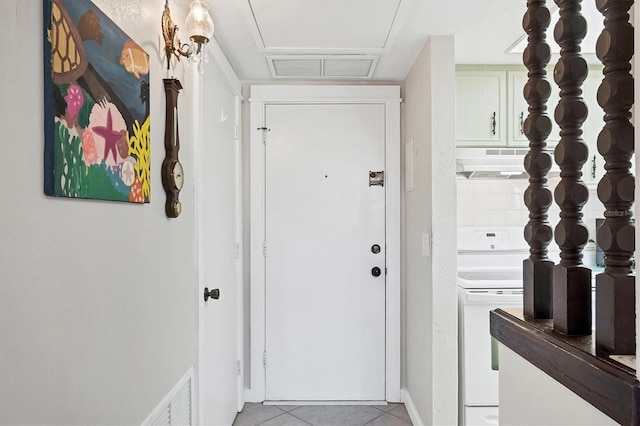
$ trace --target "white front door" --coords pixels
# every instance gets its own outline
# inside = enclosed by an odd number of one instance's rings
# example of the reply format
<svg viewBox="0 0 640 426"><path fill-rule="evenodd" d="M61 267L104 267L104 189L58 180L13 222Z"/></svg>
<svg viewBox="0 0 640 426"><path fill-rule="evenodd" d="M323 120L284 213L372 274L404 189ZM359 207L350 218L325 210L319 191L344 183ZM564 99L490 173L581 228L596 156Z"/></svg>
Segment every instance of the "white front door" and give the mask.
<svg viewBox="0 0 640 426"><path fill-rule="evenodd" d="M237 141L235 137L236 115L236 99L225 84L215 65L208 65L203 81L203 141L200 152L196 152L196 162L200 164L201 172L198 193L200 204L198 237L200 241L199 265L200 291L198 302L200 306L200 343L199 366L201 424L223 425L232 423L238 411L238 338L238 293L240 285L237 272L237 176ZM203 292L205 287L219 290L219 299L204 301Z"/></svg>
<svg viewBox="0 0 640 426"><path fill-rule="evenodd" d="M370 172L385 171L385 106L380 104L308 104L304 105L266 105L266 118L266 181L266 281L265 285L266 303L266 400L385 400L385 189L381 186L369 186Z"/></svg>

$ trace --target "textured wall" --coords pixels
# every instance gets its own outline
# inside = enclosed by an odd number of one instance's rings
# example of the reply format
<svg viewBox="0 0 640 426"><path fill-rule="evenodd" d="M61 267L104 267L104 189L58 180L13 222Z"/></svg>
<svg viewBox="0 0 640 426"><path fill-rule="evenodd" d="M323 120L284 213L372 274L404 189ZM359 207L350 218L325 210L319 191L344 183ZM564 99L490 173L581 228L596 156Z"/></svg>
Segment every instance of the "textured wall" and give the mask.
<svg viewBox="0 0 640 426"><path fill-rule="evenodd" d="M404 105L404 150L408 140L414 139L413 161L414 165L414 191L405 193L404 296L405 325L404 329L405 353L404 384L415 404L424 424L455 424L457 420L457 341L456 242L455 123L455 78L453 37L444 36L429 38L405 82ZM430 258L422 255L422 233L431 233L433 241Z"/></svg>
<svg viewBox="0 0 640 426"><path fill-rule="evenodd" d="M43 188L42 1L6 0L0 2L0 14L6 18L0 29L2 58L3 101L0 107L3 137L2 198L0 214L0 424L139 424L194 363L195 336L193 234L193 157L189 125L180 128L183 142L181 157L187 180L181 196L184 211L178 219L168 220L164 213L164 197L160 177L160 165L164 155L164 94L161 80L164 74L158 50L163 0L144 1L94 1L151 55L151 202L147 205L44 197ZM186 89L181 95L181 120L190 121L191 111L188 76L179 75ZM184 20L184 12L176 8L174 20Z"/></svg>

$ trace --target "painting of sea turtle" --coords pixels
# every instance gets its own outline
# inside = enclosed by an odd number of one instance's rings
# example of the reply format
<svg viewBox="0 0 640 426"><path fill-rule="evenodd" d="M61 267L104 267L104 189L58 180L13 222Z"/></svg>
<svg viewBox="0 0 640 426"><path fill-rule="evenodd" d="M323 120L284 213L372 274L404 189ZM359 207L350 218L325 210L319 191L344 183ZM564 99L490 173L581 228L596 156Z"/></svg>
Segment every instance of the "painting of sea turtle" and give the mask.
<svg viewBox="0 0 640 426"><path fill-rule="evenodd" d="M98 199L139 203L150 203L150 120L148 91L149 87L149 55L94 4L89 0L44 0L44 50L45 124L44 191L46 195L62 197Z"/></svg>

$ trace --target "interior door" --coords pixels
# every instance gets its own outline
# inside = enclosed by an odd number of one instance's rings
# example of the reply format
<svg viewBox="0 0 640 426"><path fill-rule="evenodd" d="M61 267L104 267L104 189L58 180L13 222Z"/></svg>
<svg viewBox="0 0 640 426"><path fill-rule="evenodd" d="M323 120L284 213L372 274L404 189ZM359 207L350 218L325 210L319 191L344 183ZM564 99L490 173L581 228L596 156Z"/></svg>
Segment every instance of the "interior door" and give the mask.
<svg viewBox="0 0 640 426"><path fill-rule="evenodd" d="M270 129L266 139L266 245L266 350L266 400L385 400L385 191L383 186L370 185L370 172L380 172L385 170L385 105L376 104L266 105L266 126Z"/></svg>
<svg viewBox="0 0 640 426"><path fill-rule="evenodd" d="M196 160L202 164L201 187L199 195L201 201L200 226L201 253L199 254L201 286L198 298L200 305L200 358L199 362L201 386L201 423L217 425L232 424L238 410L238 395L236 391L238 372L238 317L237 296L238 286L236 244L237 211L236 146L235 134L236 116L235 97L227 87L222 76L214 65L207 65L203 85L204 115L202 151L196 154ZM219 290L219 299L209 299L206 303L202 296L205 287Z"/></svg>

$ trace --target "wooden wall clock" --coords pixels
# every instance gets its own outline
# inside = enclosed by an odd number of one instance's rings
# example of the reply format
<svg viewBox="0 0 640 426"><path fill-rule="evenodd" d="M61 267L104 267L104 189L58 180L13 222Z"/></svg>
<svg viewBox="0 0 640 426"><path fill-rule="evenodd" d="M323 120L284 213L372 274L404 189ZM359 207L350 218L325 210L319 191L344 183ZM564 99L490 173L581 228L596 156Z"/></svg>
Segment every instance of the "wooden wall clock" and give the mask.
<svg viewBox="0 0 640 426"><path fill-rule="evenodd" d="M166 99L165 146L166 154L162 164L161 173L162 181L166 194L165 213L170 218L176 218L181 212L182 208L179 199L179 193L183 186L184 182L184 171L182 165L179 160L178 154L180 146L178 127L178 95L182 87L180 80L171 78L173 79L163 79L164 83Z"/></svg>

